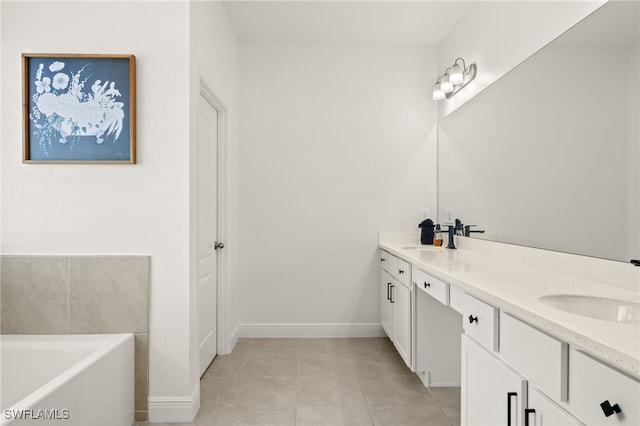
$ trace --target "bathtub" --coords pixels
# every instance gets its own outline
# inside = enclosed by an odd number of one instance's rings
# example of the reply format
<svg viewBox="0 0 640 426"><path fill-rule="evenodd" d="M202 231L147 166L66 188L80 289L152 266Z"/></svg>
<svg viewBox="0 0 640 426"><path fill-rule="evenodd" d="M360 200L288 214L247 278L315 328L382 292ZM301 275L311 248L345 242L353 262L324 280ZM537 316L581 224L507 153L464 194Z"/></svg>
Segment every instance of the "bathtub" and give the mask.
<svg viewBox="0 0 640 426"><path fill-rule="evenodd" d="M0 387L1 425L67 425L90 426L94 425L131 426L134 420L134 334L106 334L98 335L0 335Z"/></svg>

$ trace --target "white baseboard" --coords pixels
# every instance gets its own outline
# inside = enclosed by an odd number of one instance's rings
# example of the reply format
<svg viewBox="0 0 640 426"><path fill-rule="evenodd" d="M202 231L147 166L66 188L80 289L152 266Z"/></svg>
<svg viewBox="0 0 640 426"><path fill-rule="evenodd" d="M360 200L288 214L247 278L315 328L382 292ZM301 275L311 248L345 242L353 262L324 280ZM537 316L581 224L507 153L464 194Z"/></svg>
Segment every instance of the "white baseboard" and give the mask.
<svg viewBox="0 0 640 426"><path fill-rule="evenodd" d="M382 337L387 336L379 323L321 323L311 324L272 323L268 324L240 324L233 333L238 337L247 338L326 338L349 337Z"/></svg>
<svg viewBox="0 0 640 426"><path fill-rule="evenodd" d="M192 391L191 395L186 397L149 397L148 402L148 413L149 423L189 423L193 421L200 407L200 383L198 382Z"/></svg>

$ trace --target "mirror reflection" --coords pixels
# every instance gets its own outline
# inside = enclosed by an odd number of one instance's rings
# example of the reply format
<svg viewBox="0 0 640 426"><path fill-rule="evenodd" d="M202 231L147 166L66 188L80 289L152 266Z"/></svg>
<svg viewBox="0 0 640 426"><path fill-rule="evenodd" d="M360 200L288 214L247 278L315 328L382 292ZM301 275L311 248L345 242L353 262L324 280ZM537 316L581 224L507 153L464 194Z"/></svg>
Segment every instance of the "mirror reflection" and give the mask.
<svg viewBox="0 0 640 426"><path fill-rule="evenodd" d="M448 208L466 224L475 224L499 241L623 261L640 258L640 234L639 63L639 2L610 1L455 111L440 120L438 132L438 217L443 219Z"/></svg>

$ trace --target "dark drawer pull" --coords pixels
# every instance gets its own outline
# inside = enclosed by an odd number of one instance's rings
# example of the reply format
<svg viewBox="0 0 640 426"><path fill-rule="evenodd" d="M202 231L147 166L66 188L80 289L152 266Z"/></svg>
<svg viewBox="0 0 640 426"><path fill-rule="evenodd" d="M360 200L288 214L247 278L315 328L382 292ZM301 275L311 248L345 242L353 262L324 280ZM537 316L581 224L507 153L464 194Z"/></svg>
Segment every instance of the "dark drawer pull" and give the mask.
<svg viewBox="0 0 640 426"><path fill-rule="evenodd" d="M615 413L619 413L622 411L617 403L612 406L609 401L610 400L606 400L600 404L601 407L606 417L608 417L614 414Z"/></svg>
<svg viewBox="0 0 640 426"><path fill-rule="evenodd" d="M468 320L469 318L469 323L473 324L471 323L475 322L478 323L478 318L476 315L475 317L471 315L469 315Z"/></svg>
<svg viewBox="0 0 640 426"><path fill-rule="evenodd" d="M524 417L525 415L524 422L524 426L529 426L529 414L535 414L535 409L525 409L524 412Z"/></svg>
<svg viewBox="0 0 640 426"><path fill-rule="evenodd" d="M424 287L425 289L431 286L431 284L427 282L424 282Z"/></svg>
<svg viewBox="0 0 640 426"><path fill-rule="evenodd" d="M387 300L391 300L391 297L390 286L393 284L391 283L387 283Z"/></svg>
<svg viewBox="0 0 640 426"><path fill-rule="evenodd" d="M511 401L513 396L517 396L517 392L508 392L507 395L507 426L511 426L512 422L511 423L512 416L512 412Z"/></svg>
<svg viewBox="0 0 640 426"><path fill-rule="evenodd" d="M399 270L399 274L404 274L405 271L403 270Z"/></svg>

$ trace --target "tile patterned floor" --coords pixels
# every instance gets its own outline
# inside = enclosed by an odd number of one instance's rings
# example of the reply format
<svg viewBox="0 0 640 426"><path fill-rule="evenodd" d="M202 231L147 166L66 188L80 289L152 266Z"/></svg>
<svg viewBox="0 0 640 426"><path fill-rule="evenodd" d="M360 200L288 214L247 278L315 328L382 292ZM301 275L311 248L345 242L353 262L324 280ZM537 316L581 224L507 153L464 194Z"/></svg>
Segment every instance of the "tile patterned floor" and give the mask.
<svg viewBox="0 0 640 426"><path fill-rule="evenodd" d="M201 380L201 408L193 423L178 425L209 426L311 426L411 426L454 426L460 424L460 388L425 388L417 376L408 369L387 337L342 339L240 339L232 354L217 357Z"/></svg>

